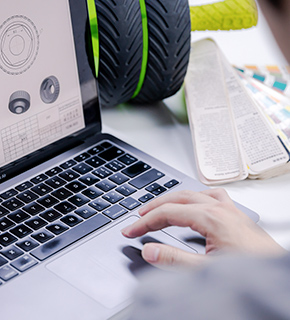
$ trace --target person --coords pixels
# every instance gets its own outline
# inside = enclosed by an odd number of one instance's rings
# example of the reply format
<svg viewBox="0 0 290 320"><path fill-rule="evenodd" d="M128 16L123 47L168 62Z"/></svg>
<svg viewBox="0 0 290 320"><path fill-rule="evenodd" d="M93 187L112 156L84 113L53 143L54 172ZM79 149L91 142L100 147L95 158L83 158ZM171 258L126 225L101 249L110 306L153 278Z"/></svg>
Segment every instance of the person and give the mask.
<svg viewBox="0 0 290 320"><path fill-rule="evenodd" d="M150 231L160 230L165 227L175 225L183 227L188 227L204 236L206 241L206 254L202 255L190 253L159 243L146 243L142 250L142 256L149 263L159 268L166 269L173 269L174 272L162 271L146 277L137 291L132 313L132 320L155 319L217 319L290 319L290 253L283 248L262 229L242 212L236 208L233 202L223 189L212 189L200 192L187 191L168 194L153 201L139 211L141 217L138 221L122 230L124 236L130 238L140 237ZM290 61L290 0L259 0L260 6L279 45L287 60ZM179 268L184 272L175 272Z"/></svg>

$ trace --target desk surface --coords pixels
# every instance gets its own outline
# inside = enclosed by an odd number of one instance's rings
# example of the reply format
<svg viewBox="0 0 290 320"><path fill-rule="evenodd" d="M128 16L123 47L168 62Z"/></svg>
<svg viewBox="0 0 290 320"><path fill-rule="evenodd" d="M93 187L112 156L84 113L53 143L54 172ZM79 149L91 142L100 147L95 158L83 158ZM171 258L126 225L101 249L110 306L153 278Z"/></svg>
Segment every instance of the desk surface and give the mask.
<svg viewBox="0 0 290 320"><path fill-rule="evenodd" d="M103 131L111 133L140 149L194 178L197 178L191 135L188 123L184 118L185 113L181 91L174 96L152 106L140 106L122 105L115 108L104 109L102 113L104 127ZM261 219L259 223L263 228L273 236L276 241L286 248L290 250L290 212L289 208L290 174L266 180L257 181L247 180L228 184L223 186L234 200L250 208L258 213ZM225 32L192 32L192 39L196 40L206 37L211 37L216 41L231 63L240 64L286 64L285 60L280 53L266 24L264 19L261 15L258 26L249 30Z"/></svg>

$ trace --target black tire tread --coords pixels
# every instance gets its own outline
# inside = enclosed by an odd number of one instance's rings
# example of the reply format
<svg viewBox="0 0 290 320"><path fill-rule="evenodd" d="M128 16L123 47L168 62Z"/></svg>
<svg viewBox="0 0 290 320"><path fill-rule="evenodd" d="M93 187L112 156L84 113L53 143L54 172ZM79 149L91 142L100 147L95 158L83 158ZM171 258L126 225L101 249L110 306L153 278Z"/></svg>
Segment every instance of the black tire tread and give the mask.
<svg viewBox="0 0 290 320"><path fill-rule="evenodd" d="M147 70L143 86L137 97L133 99L133 103L146 103L146 104L165 99L178 91L183 83L186 73L189 59L190 47L190 34L191 30L190 15L188 0L146 0L146 4L148 20L149 42L149 50Z"/></svg>
<svg viewBox="0 0 290 320"><path fill-rule="evenodd" d="M139 1L133 0L95 0L98 20L100 49L99 83L101 102L102 106L113 106L127 101L131 98L135 91L138 83L141 69L143 44L142 22Z"/></svg>

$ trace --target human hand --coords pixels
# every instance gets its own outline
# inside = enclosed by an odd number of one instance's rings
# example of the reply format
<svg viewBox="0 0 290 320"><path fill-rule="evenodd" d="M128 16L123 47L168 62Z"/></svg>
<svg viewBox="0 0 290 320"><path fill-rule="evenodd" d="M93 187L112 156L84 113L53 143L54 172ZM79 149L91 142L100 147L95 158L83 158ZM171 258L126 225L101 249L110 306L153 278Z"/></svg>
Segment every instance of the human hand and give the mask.
<svg viewBox="0 0 290 320"><path fill-rule="evenodd" d="M280 246L262 229L257 225L245 214L236 208L233 202L228 195L223 189L210 189L201 192L185 191L181 191L174 193L170 193L154 200L144 207L139 210L141 218L133 224L122 230L123 235L129 238L133 238L141 236L150 231L156 231L171 226L189 227L193 230L199 232L206 240L206 255L194 254L169 246L163 244L151 243L145 244L142 251L142 255L145 260L153 265L162 268L169 268L198 266L208 261L210 255L227 252L236 252L259 255L275 255L287 252Z"/></svg>

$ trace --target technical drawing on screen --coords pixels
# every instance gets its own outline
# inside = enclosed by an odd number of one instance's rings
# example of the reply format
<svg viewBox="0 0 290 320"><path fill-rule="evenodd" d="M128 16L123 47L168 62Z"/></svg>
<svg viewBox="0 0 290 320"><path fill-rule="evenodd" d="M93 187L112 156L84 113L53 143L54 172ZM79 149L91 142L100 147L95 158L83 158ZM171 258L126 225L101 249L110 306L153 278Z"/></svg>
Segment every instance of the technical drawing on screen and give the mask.
<svg viewBox="0 0 290 320"><path fill-rule="evenodd" d="M0 167L5 165L85 127L76 58L75 54L69 5L68 1L51 0L46 2L34 0L16 0L11 4L3 7L0 13L0 89L1 108L0 129ZM49 17L54 17L53 23ZM33 11L26 9L33 7Z"/></svg>

